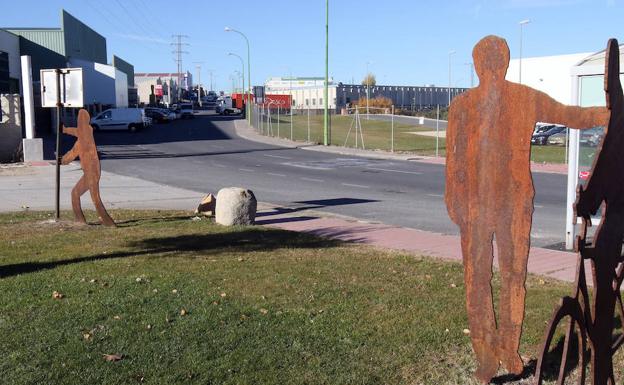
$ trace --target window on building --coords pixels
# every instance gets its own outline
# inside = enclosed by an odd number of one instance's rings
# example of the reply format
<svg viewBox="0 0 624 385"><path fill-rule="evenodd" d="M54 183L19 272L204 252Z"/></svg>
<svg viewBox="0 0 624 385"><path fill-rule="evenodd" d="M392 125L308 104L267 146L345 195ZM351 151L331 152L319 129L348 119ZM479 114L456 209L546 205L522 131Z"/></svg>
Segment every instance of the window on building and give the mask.
<svg viewBox="0 0 624 385"><path fill-rule="evenodd" d="M305 101L305 105L308 106L309 106L309 99L306 98Z"/></svg>
<svg viewBox="0 0 624 385"><path fill-rule="evenodd" d="M316 100L314 97L312 100L312 104L313 106L316 105Z"/></svg>
<svg viewBox="0 0 624 385"><path fill-rule="evenodd" d="M320 98L319 101L319 105L323 105L323 98Z"/></svg>
<svg viewBox="0 0 624 385"><path fill-rule="evenodd" d="M295 106L296 105L296 101L297 100L293 99L290 101L292 102L292 106Z"/></svg>

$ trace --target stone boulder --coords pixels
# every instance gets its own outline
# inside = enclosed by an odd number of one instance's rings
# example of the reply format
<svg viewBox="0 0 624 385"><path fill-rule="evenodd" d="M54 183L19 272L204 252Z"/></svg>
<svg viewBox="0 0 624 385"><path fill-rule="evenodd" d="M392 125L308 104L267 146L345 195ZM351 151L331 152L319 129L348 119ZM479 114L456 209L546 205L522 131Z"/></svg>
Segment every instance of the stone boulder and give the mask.
<svg viewBox="0 0 624 385"><path fill-rule="evenodd" d="M252 191L247 189L233 187L221 189L217 194L216 201L216 222L222 225L228 226L239 225L254 225L257 207L257 201Z"/></svg>
<svg viewBox="0 0 624 385"><path fill-rule="evenodd" d="M215 215L216 203L216 199L213 194L209 194L204 197L195 211L195 214L201 214L206 216L211 217Z"/></svg>

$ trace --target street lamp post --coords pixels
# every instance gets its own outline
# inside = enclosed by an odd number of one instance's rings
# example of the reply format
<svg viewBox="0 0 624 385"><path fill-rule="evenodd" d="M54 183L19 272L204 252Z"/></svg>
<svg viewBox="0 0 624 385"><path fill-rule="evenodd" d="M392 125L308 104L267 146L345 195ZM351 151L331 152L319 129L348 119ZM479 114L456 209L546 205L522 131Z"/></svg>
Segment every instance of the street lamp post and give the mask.
<svg viewBox="0 0 624 385"><path fill-rule="evenodd" d="M325 33L326 37L325 46L325 68L324 91L324 117L323 121L324 127L324 145L326 146L330 145L331 141L331 135L329 127L329 120L328 97L329 99L328 84L329 79L328 72L329 38L329 0L326 0L326 16Z"/></svg>
<svg viewBox="0 0 624 385"><path fill-rule="evenodd" d="M519 83L522 84L522 77L521 79L522 73L522 53L523 33L523 26L531 22L527 19L519 22L520 28L520 40L519 51L520 49L519 58Z"/></svg>
<svg viewBox="0 0 624 385"><path fill-rule="evenodd" d="M451 56L457 52L453 50L448 52L448 74L449 78L448 89L448 106L450 109L451 99Z"/></svg>
<svg viewBox="0 0 624 385"><path fill-rule="evenodd" d="M230 52L229 54L228 52L228 56L234 56L238 58L241 62L242 68L242 90L241 92L244 96L245 88L245 83L244 70L245 66L244 65L244 61L241 56L238 55ZM249 107L248 109L246 104L246 108L248 112L250 109ZM246 101L249 102L249 99Z"/></svg>
<svg viewBox="0 0 624 385"><path fill-rule="evenodd" d="M470 72L470 87L473 88L474 86L474 63L472 62L467 62L469 63L465 63L465 65L469 66Z"/></svg>
<svg viewBox="0 0 624 385"><path fill-rule="evenodd" d="M234 32L240 34L245 39L247 46L247 65L248 73L247 80L248 78L249 87L247 91L247 103L251 103L251 94L250 96L251 88L250 62L250 48L249 41L246 35L239 31L225 26L225 32ZM252 116L252 109L246 103L246 115L249 123L251 126Z"/></svg>
<svg viewBox="0 0 624 385"><path fill-rule="evenodd" d="M369 117L369 109L370 89L370 84L369 67L370 61L367 61L366 64L366 87L367 85L366 93L366 97L367 105L366 103L367 108L366 113L367 111L367 120Z"/></svg>

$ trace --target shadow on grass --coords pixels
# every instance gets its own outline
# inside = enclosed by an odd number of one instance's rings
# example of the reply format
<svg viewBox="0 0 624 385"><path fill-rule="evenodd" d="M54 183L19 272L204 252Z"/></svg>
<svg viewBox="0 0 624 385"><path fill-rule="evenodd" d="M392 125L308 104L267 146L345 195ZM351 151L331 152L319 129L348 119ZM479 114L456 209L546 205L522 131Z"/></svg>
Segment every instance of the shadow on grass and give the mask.
<svg viewBox="0 0 624 385"><path fill-rule="evenodd" d="M516 382L521 380L526 379L534 375L537 363L536 359L532 359L525 365L523 371L519 375L511 374L507 374L496 377L491 380L491 383L494 384L500 385L512 382Z"/></svg>
<svg viewBox="0 0 624 385"><path fill-rule="evenodd" d="M194 234L145 239L127 244L132 250L108 253L47 262L30 262L0 266L0 278L3 278L46 270L68 265L112 259L136 257L149 254L182 253L196 254L195 256L213 255L226 252L231 253L263 252L281 249L297 249L330 248L339 246L342 242L334 240L324 239L303 234L279 230L266 231L249 228L243 228L237 231L212 234Z"/></svg>

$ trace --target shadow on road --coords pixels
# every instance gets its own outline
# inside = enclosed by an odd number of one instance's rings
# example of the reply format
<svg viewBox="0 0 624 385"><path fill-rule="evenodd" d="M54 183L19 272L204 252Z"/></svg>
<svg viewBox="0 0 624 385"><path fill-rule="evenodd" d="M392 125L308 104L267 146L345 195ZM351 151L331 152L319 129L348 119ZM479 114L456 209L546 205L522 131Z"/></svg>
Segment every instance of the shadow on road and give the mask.
<svg viewBox="0 0 624 385"><path fill-rule="evenodd" d="M133 133L125 130L95 131L94 136L97 146L119 146L130 145L130 146L180 142L230 140L232 136L217 126L213 121L233 121L241 118L234 116L225 117L210 115L198 116L192 119L178 120L169 123L155 124L146 128ZM43 137L45 159L54 159L56 140L56 134L49 134ZM64 153L72 147L75 139L63 134L61 152Z"/></svg>
<svg viewBox="0 0 624 385"><path fill-rule="evenodd" d="M352 198L331 198L329 199L301 201L295 201L294 204L302 206L292 207L276 207L269 211L265 211L257 214L257 217L271 216L276 215L292 213L307 210L318 209L328 207L340 206L358 204L379 202L379 200Z"/></svg>

